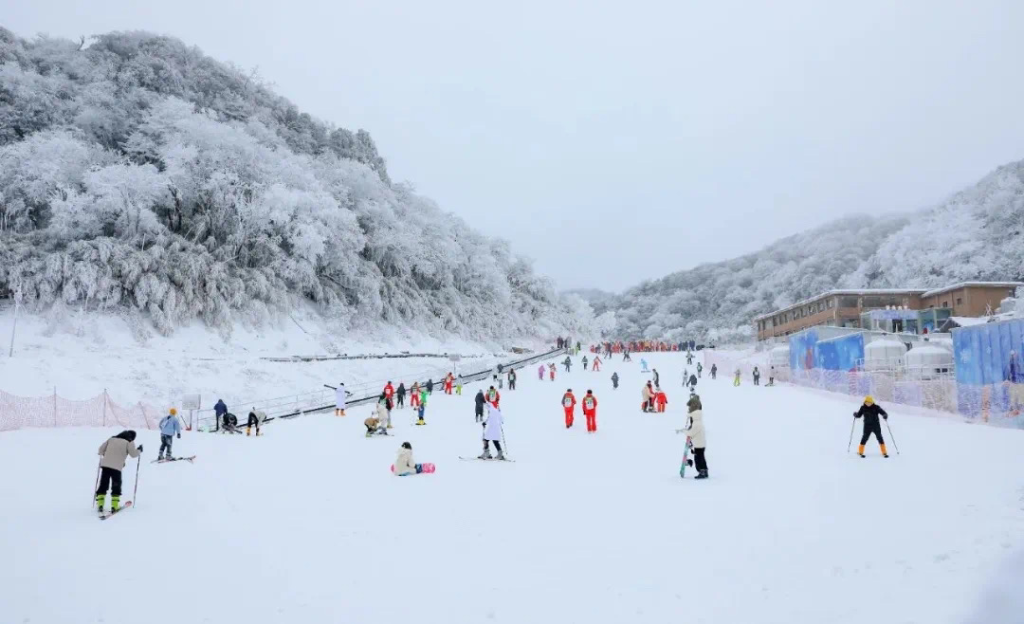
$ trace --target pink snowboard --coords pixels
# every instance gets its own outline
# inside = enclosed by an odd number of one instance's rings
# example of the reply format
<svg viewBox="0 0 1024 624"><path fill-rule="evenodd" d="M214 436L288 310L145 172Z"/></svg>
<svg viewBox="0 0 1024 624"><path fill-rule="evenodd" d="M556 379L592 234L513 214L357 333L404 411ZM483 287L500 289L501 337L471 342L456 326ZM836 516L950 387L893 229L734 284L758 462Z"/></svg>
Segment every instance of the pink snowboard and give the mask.
<svg viewBox="0 0 1024 624"><path fill-rule="evenodd" d="M421 473L414 473L417 474L425 474L434 473L436 469L435 464L431 463L421 463L421 469L422 467ZM391 472L394 472L394 466L393 463L390 467Z"/></svg>

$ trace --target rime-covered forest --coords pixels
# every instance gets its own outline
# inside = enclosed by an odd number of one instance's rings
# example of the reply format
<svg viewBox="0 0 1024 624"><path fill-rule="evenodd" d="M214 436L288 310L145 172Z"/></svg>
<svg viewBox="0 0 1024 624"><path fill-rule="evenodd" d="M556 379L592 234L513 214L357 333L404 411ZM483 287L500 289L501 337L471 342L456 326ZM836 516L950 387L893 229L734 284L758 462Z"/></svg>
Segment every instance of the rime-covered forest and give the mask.
<svg viewBox="0 0 1024 624"><path fill-rule="evenodd" d="M390 181L385 162L367 131L353 132L309 116L251 75L219 62L176 39L139 32L115 32L80 41L50 38L21 39L0 27L0 293L19 293L27 306L42 310L57 305L120 311L147 318L165 335L195 318L222 329L241 319L259 323L304 300L335 319L392 324L429 332L488 338L592 332L595 322L589 306L577 297L560 295L503 241L485 237L407 186Z"/></svg>

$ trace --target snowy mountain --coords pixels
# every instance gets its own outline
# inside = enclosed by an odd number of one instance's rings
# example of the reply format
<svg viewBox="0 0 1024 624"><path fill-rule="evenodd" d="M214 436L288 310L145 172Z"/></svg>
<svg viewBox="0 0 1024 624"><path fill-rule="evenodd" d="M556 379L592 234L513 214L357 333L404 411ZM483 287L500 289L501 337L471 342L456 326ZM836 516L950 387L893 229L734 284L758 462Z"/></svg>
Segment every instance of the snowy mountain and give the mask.
<svg viewBox="0 0 1024 624"><path fill-rule="evenodd" d="M197 317L213 327L228 328L239 318L257 322L276 316L299 300L314 302L325 316L354 324L377 323L469 337L586 333L592 318L589 308L559 294L503 241L487 238L405 185L390 182L385 163L366 131L350 132L311 117L252 77L213 59L175 39L138 32L109 33L87 43L47 38L25 41L0 28L0 293L20 291L30 306L43 310L58 302L94 309L126 310L149 318L164 335Z"/></svg>
<svg viewBox="0 0 1024 624"><path fill-rule="evenodd" d="M833 288L934 287L966 280L1024 280L1024 161L1002 166L970 188L958 193L941 205L909 215L883 218L864 216L849 217L776 242L755 253L724 262L707 264L643 283L616 297L608 308L616 313L616 334L624 337L705 338L725 341L742 339L752 334L751 318Z"/></svg>

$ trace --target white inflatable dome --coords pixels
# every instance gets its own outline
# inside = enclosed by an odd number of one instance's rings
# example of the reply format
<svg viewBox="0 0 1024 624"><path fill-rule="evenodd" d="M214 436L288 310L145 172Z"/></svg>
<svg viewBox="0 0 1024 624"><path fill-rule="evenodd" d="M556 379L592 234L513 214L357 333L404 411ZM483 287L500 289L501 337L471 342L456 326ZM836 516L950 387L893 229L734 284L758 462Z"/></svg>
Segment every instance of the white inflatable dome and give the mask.
<svg viewBox="0 0 1024 624"><path fill-rule="evenodd" d="M906 354L905 359L908 376L924 379L931 379L951 371L954 365L953 353L941 346L928 344L914 347Z"/></svg>
<svg viewBox="0 0 1024 624"><path fill-rule="evenodd" d="M864 347L865 359L865 369L870 370L891 370L902 366L907 349L903 343L892 339L881 339L869 343Z"/></svg>
<svg viewBox="0 0 1024 624"><path fill-rule="evenodd" d="M789 346L783 345L775 347L769 351L769 365L777 367L788 367L790 364L790 350Z"/></svg>

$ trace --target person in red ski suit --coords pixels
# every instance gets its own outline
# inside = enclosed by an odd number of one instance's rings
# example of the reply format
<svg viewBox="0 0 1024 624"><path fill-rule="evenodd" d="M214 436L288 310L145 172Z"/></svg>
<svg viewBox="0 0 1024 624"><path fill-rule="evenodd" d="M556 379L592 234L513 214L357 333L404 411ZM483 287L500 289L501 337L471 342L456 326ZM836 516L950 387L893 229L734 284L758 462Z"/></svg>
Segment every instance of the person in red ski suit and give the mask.
<svg viewBox="0 0 1024 624"><path fill-rule="evenodd" d="M388 381L386 385L383 390L383 395L384 393L386 399L391 400L393 396L395 391L391 381Z"/></svg>
<svg viewBox="0 0 1024 624"><path fill-rule="evenodd" d="M500 397L500 393L494 388L493 384L489 389L486 395L487 402L491 403L495 408L499 408Z"/></svg>
<svg viewBox="0 0 1024 624"><path fill-rule="evenodd" d="M666 407L667 403L667 395L663 390L658 387L655 394L655 401L657 405L657 412L665 412Z"/></svg>
<svg viewBox="0 0 1024 624"><path fill-rule="evenodd" d="M410 407L418 407L420 404L420 386L418 382L414 382L414 383L411 389Z"/></svg>
<svg viewBox="0 0 1024 624"><path fill-rule="evenodd" d="M600 370L601 361L599 357L595 356L595 357L592 364L592 370L595 372L599 372Z"/></svg>
<svg viewBox="0 0 1024 624"><path fill-rule="evenodd" d="M596 417L596 411L598 403L596 397L593 395L592 390L587 390L587 393L583 399L582 404L583 413L586 419L587 431L590 432L597 432Z"/></svg>
<svg viewBox="0 0 1024 624"><path fill-rule="evenodd" d="M574 408L577 402L575 397L570 387L563 396L562 403L565 413L565 418L566 428L572 428L574 421Z"/></svg>
<svg viewBox="0 0 1024 624"><path fill-rule="evenodd" d="M553 363L549 364L549 368L550 380L553 381L555 380L556 367Z"/></svg>
<svg viewBox="0 0 1024 624"><path fill-rule="evenodd" d="M453 384L454 378L451 372L445 378L444 388L444 392L450 395L452 394Z"/></svg>

